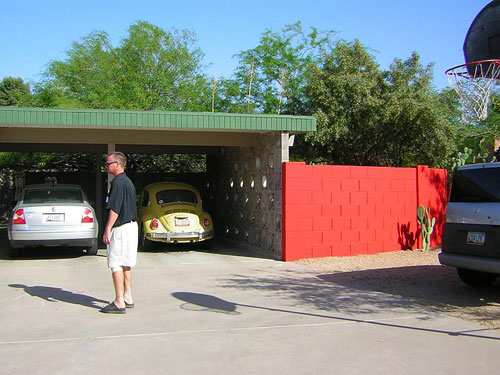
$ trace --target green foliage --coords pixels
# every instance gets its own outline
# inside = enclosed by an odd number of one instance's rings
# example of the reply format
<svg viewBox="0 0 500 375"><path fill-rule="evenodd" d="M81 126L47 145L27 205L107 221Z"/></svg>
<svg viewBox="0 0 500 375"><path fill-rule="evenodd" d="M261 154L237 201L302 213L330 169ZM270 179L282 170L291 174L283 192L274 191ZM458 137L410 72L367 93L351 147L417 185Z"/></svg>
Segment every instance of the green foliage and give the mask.
<svg viewBox="0 0 500 375"><path fill-rule="evenodd" d="M95 170L96 165L100 165L100 160L97 160L96 156L92 154L72 153L42 153L38 152L34 153L12 152L0 152L0 169L9 169L19 171L38 171L42 170L47 171L53 170L60 171L90 171Z"/></svg>
<svg viewBox="0 0 500 375"><path fill-rule="evenodd" d="M453 127L443 114L438 96L431 89L431 66L423 68L416 53L406 60L396 59L388 71L382 71L369 51L359 41L349 42L337 42L331 53L323 57L322 63L311 68L311 74L306 90L309 105L316 115L318 127L318 131L298 139L298 148L292 151L295 158L338 164L404 166L419 164L438 166L445 164L447 159L454 149Z"/></svg>
<svg viewBox="0 0 500 375"><path fill-rule="evenodd" d="M452 124L448 121L444 115L439 98L432 90L432 65L422 66L418 55L415 51L411 57L405 60L395 59L388 72L384 73L389 84L387 94L385 98L385 117L383 122L386 145L384 147L386 159L390 165L401 166L409 166L417 164L424 164L436 167L443 167L454 149L454 132Z"/></svg>
<svg viewBox="0 0 500 375"><path fill-rule="evenodd" d="M29 105L31 99L31 95L30 91L29 84L25 83L21 78L5 77L0 83L0 106L25 106Z"/></svg>
<svg viewBox="0 0 500 375"><path fill-rule="evenodd" d="M206 159L205 155L177 154L164 154L158 155L146 154L128 154L127 170L137 172L166 173L199 172L206 172Z"/></svg>
<svg viewBox="0 0 500 375"><path fill-rule="evenodd" d="M324 56L322 63L311 67L311 77L306 88L306 93L310 107L315 112L317 120L317 132L307 134L301 149L307 153L303 156L316 158L323 157L328 162L341 162L356 164L367 164L376 145L380 133L379 126L382 116L382 93L386 85L376 63L362 44L356 41L352 43L338 42L330 54Z"/></svg>
<svg viewBox="0 0 500 375"><path fill-rule="evenodd" d="M417 224L421 227L422 237L422 251L428 251L430 247L430 238L433 232L436 220L435 217L433 218L430 217L430 208L425 208L421 204L417 209Z"/></svg>
<svg viewBox="0 0 500 375"><path fill-rule="evenodd" d="M243 51L236 55L239 59L239 64L232 79L226 81L221 90L220 108L227 111L268 113L273 114L298 114L304 108L304 87L309 66L317 63L324 52L329 50L332 43L330 39L332 31L320 32L313 27L308 35L303 32L301 22L286 26L280 33L266 30L262 35L259 45L254 48Z"/></svg>
<svg viewBox="0 0 500 375"><path fill-rule="evenodd" d="M19 171L94 171L101 168L105 160L105 154L101 155L77 153L33 153L11 152L0 152L0 169L7 169ZM169 173L180 172L202 172L206 171L206 155L177 154L164 154L160 155L144 154L128 154L127 170L135 172Z"/></svg>
<svg viewBox="0 0 500 375"><path fill-rule="evenodd" d="M456 156L452 158L453 164L453 168L457 167L462 166L468 163L468 161L472 154L472 150L467 147L465 147L463 151L464 152L458 152Z"/></svg>
<svg viewBox="0 0 500 375"><path fill-rule="evenodd" d="M192 111L207 110L210 104L208 91L209 83L203 74L201 63L203 55L200 49L195 47L196 35L185 30L181 32L175 30L168 32L141 20L130 27L126 38L122 40L119 46L113 47L106 32L93 32L78 42L74 42L71 49L67 51L67 59L63 61L52 61L45 73L45 79L35 87L35 103L40 106L55 107L82 107L89 108L143 110L179 110Z"/></svg>
<svg viewBox="0 0 500 375"><path fill-rule="evenodd" d="M476 123L468 122L462 122L460 119L460 110L454 111L452 119L455 130L455 137L456 149L449 161L449 168L466 164L495 161L492 152L495 139L500 136L500 97L494 92L491 97L491 102L489 108L489 115L487 119L481 122ZM453 103L458 109L458 99L453 102L450 99L449 103Z"/></svg>

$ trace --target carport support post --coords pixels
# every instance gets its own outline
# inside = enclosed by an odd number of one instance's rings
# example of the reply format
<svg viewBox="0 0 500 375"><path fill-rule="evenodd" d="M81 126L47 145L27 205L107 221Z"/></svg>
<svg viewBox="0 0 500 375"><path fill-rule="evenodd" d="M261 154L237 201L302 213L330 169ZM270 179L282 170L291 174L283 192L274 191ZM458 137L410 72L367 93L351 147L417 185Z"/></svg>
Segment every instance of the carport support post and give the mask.
<svg viewBox="0 0 500 375"><path fill-rule="evenodd" d="M108 151L107 153L108 155L116 151L116 144L112 143L108 143ZM109 194L110 186L111 182L113 178L113 175L109 173L108 172L107 181L107 191Z"/></svg>
<svg viewBox="0 0 500 375"><path fill-rule="evenodd" d="M295 135L290 136L288 132L282 132L281 135L281 163L290 161L289 160L289 147L294 145L293 144Z"/></svg>
<svg viewBox="0 0 500 375"><path fill-rule="evenodd" d="M96 210L98 217L99 223L103 223L104 217L103 207L102 200L102 186L101 159L100 154L95 154L96 159L95 180L95 198ZM99 225L99 238L101 237L103 225Z"/></svg>

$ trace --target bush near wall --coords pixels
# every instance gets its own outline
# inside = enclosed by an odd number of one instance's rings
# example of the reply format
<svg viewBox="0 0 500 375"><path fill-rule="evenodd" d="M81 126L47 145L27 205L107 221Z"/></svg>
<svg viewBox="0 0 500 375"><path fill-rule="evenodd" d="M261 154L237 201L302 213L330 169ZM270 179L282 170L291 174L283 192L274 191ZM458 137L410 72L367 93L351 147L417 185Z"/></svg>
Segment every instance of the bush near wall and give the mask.
<svg viewBox="0 0 500 375"><path fill-rule="evenodd" d="M444 222L444 212L447 201L447 171L442 169L434 169L423 166L407 168L342 166L324 165L307 165L302 162L283 162L283 260L290 261L306 258L333 256L345 256L416 249L421 247L420 230L417 226L416 210L420 204L430 208L431 216L436 217L436 225L431 241L431 247L440 246Z"/></svg>
<svg viewBox="0 0 500 375"><path fill-rule="evenodd" d="M14 172L10 170L1 170L0 173L0 225L6 225L9 219L10 213L13 206L13 202L15 198L14 177Z"/></svg>

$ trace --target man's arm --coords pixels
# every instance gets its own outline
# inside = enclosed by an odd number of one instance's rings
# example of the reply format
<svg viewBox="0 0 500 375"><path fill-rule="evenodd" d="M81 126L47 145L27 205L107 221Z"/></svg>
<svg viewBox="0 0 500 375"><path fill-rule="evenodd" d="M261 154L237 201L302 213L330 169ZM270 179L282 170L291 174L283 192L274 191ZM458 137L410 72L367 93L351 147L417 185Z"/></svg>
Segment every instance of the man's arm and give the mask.
<svg viewBox="0 0 500 375"><path fill-rule="evenodd" d="M110 242L111 234L111 230L118 217L117 213L110 209L109 212L108 219L105 228L102 240L104 244L108 245Z"/></svg>

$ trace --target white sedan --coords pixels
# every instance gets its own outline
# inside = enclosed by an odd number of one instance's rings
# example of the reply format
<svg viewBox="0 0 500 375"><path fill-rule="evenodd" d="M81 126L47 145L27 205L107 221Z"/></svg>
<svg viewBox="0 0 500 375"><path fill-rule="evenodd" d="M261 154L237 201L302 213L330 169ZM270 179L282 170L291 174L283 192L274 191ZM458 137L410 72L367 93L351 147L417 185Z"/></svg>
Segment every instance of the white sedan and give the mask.
<svg viewBox="0 0 500 375"><path fill-rule="evenodd" d="M89 255L96 255L98 248L98 224L95 212L88 200L83 190L79 185L69 184L39 184L35 185L29 185L25 187L19 200L12 211L8 226L8 236L10 244L10 256L18 256L20 248L35 246L76 246L84 248Z"/></svg>

